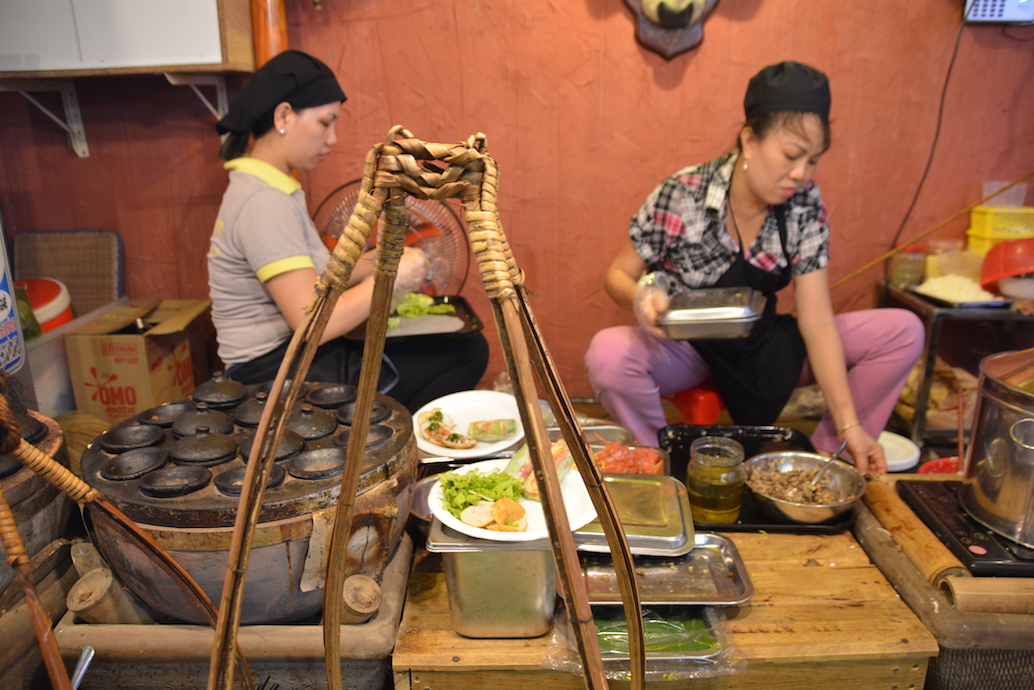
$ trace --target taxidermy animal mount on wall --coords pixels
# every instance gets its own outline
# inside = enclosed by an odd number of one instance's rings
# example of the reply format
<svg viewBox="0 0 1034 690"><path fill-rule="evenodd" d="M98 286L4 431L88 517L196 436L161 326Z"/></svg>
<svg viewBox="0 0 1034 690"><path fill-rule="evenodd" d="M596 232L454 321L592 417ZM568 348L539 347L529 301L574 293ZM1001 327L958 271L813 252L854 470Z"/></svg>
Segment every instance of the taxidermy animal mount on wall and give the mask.
<svg viewBox="0 0 1034 690"><path fill-rule="evenodd" d="M700 44L703 38L703 22L705 18L717 4L718 0L624 0L637 16L636 36L641 44L668 59L693 48Z"/></svg>

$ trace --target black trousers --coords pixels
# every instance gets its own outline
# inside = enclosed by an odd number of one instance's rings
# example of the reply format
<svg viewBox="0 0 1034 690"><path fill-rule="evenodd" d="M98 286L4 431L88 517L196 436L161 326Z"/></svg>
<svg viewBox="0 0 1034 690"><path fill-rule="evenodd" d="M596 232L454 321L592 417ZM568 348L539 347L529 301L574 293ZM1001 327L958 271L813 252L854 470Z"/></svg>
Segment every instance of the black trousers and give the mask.
<svg viewBox="0 0 1034 690"><path fill-rule="evenodd" d="M455 338L413 340L397 343L386 341L378 385L378 391L393 398L413 412L429 402L447 394L473 389L481 379L487 367L489 349L487 341L480 331L471 335ZM306 377L307 381L316 382L358 384L363 350L363 341L340 338L328 342L318 348ZM289 345L289 339L271 351L251 361L230 366L226 373L229 378L245 384L260 384L274 379Z"/></svg>

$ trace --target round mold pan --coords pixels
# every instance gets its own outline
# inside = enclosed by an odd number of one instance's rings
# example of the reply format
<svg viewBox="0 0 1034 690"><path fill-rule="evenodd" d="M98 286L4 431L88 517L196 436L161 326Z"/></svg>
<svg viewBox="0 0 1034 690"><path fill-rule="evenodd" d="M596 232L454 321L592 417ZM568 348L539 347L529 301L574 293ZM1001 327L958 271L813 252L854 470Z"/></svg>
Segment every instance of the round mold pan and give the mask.
<svg viewBox="0 0 1034 690"><path fill-rule="evenodd" d="M245 384L226 378L220 370L214 373L212 379L198 386L192 394L191 399L198 403L205 402L211 409L220 410L233 408L245 400L248 395L248 390Z"/></svg>
<svg viewBox="0 0 1034 690"><path fill-rule="evenodd" d="M356 400L357 393L357 389L354 385L346 384L332 384L311 389L306 397L306 401L321 408L328 409L335 409L347 404L352 403Z"/></svg>
<svg viewBox="0 0 1034 690"><path fill-rule="evenodd" d="M174 422L184 414L195 410L195 403L188 399L163 404L149 409L142 412L137 415L137 419L142 423L154 425L164 428L169 428L173 426Z"/></svg>
<svg viewBox="0 0 1034 690"><path fill-rule="evenodd" d="M346 448L337 446L331 447L314 449L298 454L287 463L287 470L293 477L304 480L321 480L336 477L342 474L346 456Z"/></svg>
<svg viewBox="0 0 1034 690"><path fill-rule="evenodd" d="M215 476L214 481L217 489L223 494L229 496L241 496L247 467L237 467L222 472ZM270 491L282 486L287 473L282 466L273 464L265 485L265 491Z"/></svg>
<svg viewBox="0 0 1034 690"><path fill-rule="evenodd" d="M102 449L113 454L118 454L131 450L155 445L163 440L165 435L163 428L152 424L136 424L121 425L114 427L103 434L98 441Z"/></svg>
<svg viewBox="0 0 1034 690"><path fill-rule="evenodd" d="M127 451L116 456L109 460L100 470L101 477L110 481L125 481L137 479L152 471L159 469L165 465L169 457L168 451L160 447L151 446Z"/></svg>
<svg viewBox="0 0 1034 690"><path fill-rule="evenodd" d="M187 412L173 423L172 430L176 437L181 438L198 433L202 428L206 428L210 433L225 434L232 434L234 425L233 420L227 413L212 409L208 404L199 402L193 411Z"/></svg>
<svg viewBox="0 0 1034 690"><path fill-rule="evenodd" d="M172 466L155 470L146 474L138 480L138 488L145 495L158 498L172 498L188 495L206 487L212 480L213 476L211 471L205 467L193 466Z"/></svg>
<svg viewBox="0 0 1034 690"><path fill-rule="evenodd" d="M274 461L278 463L286 461L300 453L305 447L305 441L297 434L289 430L285 429L281 437L280 442L275 452ZM250 457L251 451L255 438L255 433L250 433L240 442L241 454L245 461Z"/></svg>
<svg viewBox="0 0 1034 690"><path fill-rule="evenodd" d="M256 428L259 424L267 402L267 394L260 391L252 398L245 401L235 408L233 412L233 420L239 425L243 427Z"/></svg>
<svg viewBox="0 0 1034 690"><path fill-rule="evenodd" d="M392 413L390 406L381 401L375 400L372 407L370 420L369 421L371 425L375 425L388 419ZM353 426L356 403L353 402L345 405L338 409L336 416L338 421L345 426Z"/></svg>
<svg viewBox="0 0 1034 690"><path fill-rule="evenodd" d="M257 385L255 388L255 393L262 392L268 396L275 382L271 380ZM309 389L309 384L303 380L300 387L297 399L305 399ZM286 379L281 389L280 394L281 401L285 397L292 384L292 379Z"/></svg>
<svg viewBox="0 0 1034 690"><path fill-rule="evenodd" d="M311 441L331 435L338 429L338 422L333 414L311 404L303 403L300 407L291 413L286 423L286 428L296 433L306 441Z"/></svg>
<svg viewBox="0 0 1034 690"><path fill-rule="evenodd" d="M170 447L169 453L173 461L178 465L209 467L225 463L234 459L238 453L238 446L235 440L229 435L213 433L202 427L194 434L178 440Z"/></svg>
<svg viewBox="0 0 1034 690"><path fill-rule="evenodd" d="M18 472L23 466L21 462L13 456L9 455L0 456L0 478L5 478Z"/></svg>
<svg viewBox="0 0 1034 690"><path fill-rule="evenodd" d="M367 450L373 450L379 448L387 443L394 434L394 429L385 425L375 424L370 426L367 433L365 446ZM336 446L347 448L351 432L350 430L344 430L334 438Z"/></svg>
<svg viewBox="0 0 1034 690"><path fill-rule="evenodd" d="M48 432L45 424L41 421L27 414L15 414L16 418L19 424L22 439L31 445L34 445L45 438Z"/></svg>

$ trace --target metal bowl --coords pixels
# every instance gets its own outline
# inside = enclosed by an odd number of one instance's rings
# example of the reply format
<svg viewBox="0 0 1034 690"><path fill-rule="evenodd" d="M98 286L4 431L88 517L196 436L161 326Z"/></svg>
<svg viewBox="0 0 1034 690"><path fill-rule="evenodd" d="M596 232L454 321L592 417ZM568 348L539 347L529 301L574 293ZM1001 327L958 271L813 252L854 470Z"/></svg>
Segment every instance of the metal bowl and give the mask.
<svg viewBox="0 0 1034 690"><path fill-rule="evenodd" d="M841 501L830 504L817 504L797 503L769 496L754 488L751 479L756 469L772 469L782 472L797 470L808 470L822 466L829 459L819 454L800 451L784 451L756 455L744 464L747 476L746 482L753 494L756 504L768 515L777 521L804 524L820 524L834 520L849 510L865 494L866 484L863 478L848 464L838 461L826 471L822 481L828 481L828 487L842 497Z"/></svg>

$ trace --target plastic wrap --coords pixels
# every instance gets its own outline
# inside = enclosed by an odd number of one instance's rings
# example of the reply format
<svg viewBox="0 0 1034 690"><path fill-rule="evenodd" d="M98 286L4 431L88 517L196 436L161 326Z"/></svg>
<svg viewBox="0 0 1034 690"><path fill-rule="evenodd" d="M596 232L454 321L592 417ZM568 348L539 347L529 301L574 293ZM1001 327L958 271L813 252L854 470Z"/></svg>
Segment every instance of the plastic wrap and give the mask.
<svg viewBox="0 0 1034 690"><path fill-rule="evenodd" d="M700 606L656 606L643 608L644 629L646 646L645 681L651 682L695 679L739 673L746 668L746 659L741 659L727 639L724 616L718 608ZM610 680L630 680L630 666L626 626L622 607L594 607L594 616L606 677ZM549 646L542 665L550 669L583 676L583 669L566 611L561 605L557 610Z"/></svg>

